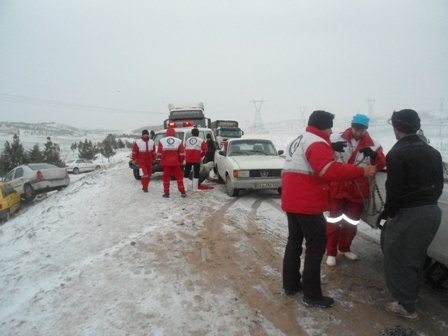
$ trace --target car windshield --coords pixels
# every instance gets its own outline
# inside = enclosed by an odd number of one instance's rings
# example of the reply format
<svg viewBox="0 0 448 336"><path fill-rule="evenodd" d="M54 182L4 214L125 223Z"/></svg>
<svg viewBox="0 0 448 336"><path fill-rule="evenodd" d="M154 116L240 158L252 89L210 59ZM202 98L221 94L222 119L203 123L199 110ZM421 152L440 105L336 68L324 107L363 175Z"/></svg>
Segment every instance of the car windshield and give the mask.
<svg viewBox="0 0 448 336"><path fill-rule="evenodd" d="M50 169L58 168L56 166L51 164L45 163L31 163L27 165L33 170Z"/></svg>
<svg viewBox="0 0 448 336"><path fill-rule="evenodd" d="M205 140L206 138L206 134L210 133L208 132L206 132L202 130L199 130L199 134L198 136L203 139ZM187 139L193 136L191 133L191 131L187 133L186 138Z"/></svg>
<svg viewBox="0 0 448 336"><path fill-rule="evenodd" d="M254 156L258 155L267 156L278 156L274 146L271 141L267 140L259 140L253 139L255 140L247 140L237 141L231 142L228 151L228 156Z"/></svg>
<svg viewBox="0 0 448 336"><path fill-rule="evenodd" d="M220 129L219 131L219 135L220 135L223 137L241 137L241 130L237 129Z"/></svg>

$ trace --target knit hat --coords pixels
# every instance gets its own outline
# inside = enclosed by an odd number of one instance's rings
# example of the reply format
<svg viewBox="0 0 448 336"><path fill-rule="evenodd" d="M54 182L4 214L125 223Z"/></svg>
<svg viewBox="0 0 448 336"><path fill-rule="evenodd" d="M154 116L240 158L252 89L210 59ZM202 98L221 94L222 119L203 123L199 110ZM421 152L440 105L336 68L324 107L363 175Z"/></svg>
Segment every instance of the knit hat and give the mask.
<svg viewBox="0 0 448 336"><path fill-rule="evenodd" d="M355 116L354 114L352 121L351 126L355 128L362 129L367 129L369 125L369 120L370 120L366 115L360 114L356 114Z"/></svg>
<svg viewBox="0 0 448 336"><path fill-rule="evenodd" d="M333 127L333 123L334 115L331 113L321 110L317 110L312 112L309 118L308 122L308 126L312 126L320 130L322 130L329 129Z"/></svg>
<svg viewBox="0 0 448 336"><path fill-rule="evenodd" d="M394 111L391 118L392 126L399 131L408 134L413 134L417 132L420 128L421 124L420 123L420 119L416 111L411 109L404 109L397 112Z"/></svg>
<svg viewBox="0 0 448 336"><path fill-rule="evenodd" d="M172 128L168 128L166 132L166 135L169 136L175 136L176 133L174 129Z"/></svg>
<svg viewBox="0 0 448 336"><path fill-rule="evenodd" d="M142 131L142 137L144 135L148 135L149 137L149 131L145 129L145 130Z"/></svg>

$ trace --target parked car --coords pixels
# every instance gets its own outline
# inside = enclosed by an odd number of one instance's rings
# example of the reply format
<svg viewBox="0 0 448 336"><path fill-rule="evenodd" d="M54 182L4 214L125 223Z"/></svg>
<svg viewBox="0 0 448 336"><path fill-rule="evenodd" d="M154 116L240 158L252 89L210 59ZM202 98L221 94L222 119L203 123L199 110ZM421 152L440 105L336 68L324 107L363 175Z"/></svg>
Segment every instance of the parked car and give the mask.
<svg viewBox="0 0 448 336"><path fill-rule="evenodd" d="M240 189L274 189L281 193L281 174L283 167L284 159L280 156L284 151L276 151L274 144L270 140L262 138L255 138L253 139L230 139L225 142L221 150L215 154L215 170L219 179L225 182L226 186L226 191L229 196L237 196Z"/></svg>
<svg viewBox="0 0 448 336"><path fill-rule="evenodd" d="M20 195L28 201L30 201L34 199L36 195L42 193L54 190L59 190L69 185L70 179L66 168L60 168L52 164L44 163L32 163L28 164L24 164L16 167L5 175L4 181L9 183Z"/></svg>
<svg viewBox="0 0 448 336"><path fill-rule="evenodd" d="M190 126L188 127L182 127L174 128L176 134L175 136L181 140L183 145L185 145L186 140L192 136L190 131L194 128ZM207 135L207 134L211 134L213 141L216 141L213 131L209 128L204 128L198 127L199 133L199 137L205 140ZM157 151L158 142L159 144L160 139L166 136L166 129L162 130L156 131L153 139L155 143L156 149ZM155 172L160 172L163 170L159 165L160 160L156 159L154 163L153 170Z"/></svg>
<svg viewBox="0 0 448 336"><path fill-rule="evenodd" d="M76 174L83 172L87 172L97 170L95 169L100 169L100 165L96 164L90 160L86 159L76 159L74 160L70 160L66 162L66 167L68 172L71 173L69 172Z"/></svg>
<svg viewBox="0 0 448 336"><path fill-rule="evenodd" d="M0 220L4 220L8 221L10 219L10 215L17 211L20 207L21 198L19 193L12 188L9 184L4 182L0 182Z"/></svg>

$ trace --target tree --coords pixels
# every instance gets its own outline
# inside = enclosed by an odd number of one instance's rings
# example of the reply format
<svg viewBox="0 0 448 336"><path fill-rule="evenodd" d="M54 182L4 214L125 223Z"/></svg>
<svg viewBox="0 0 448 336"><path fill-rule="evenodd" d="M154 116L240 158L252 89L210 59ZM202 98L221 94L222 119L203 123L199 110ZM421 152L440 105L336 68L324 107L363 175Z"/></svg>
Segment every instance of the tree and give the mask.
<svg viewBox="0 0 448 336"><path fill-rule="evenodd" d="M17 166L29 162L22 144L20 143L20 139L18 135L14 133L12 145L7 141L5 142L4 149L0 157L0 169L3 175L10 170Z"/></svg>
<svg viewBox="0 0 448 336"><path fill-rule="evenodd" d="M54 143L51 141L51 137L47 137L47 142L45 143L45 147L42 154L43 154L43 161L47 163L53 164L60 167L63 167L64 165L63 161L60 158L60 148L58 144Z"/></svg>
<svg viewBox="0 0 448 336"><path fill-rule="evenodd" d="M90 140L85 139L84 143L80 141L77 146L79 155L80 159L81 158L92 160L94 159L96 154L98 153L98 149L94 146Z"/></svg>
<svg viewBox="0 0 448 336"><path fill-rule="evenodd" d="M117 149L118 147L117 140L116 142L116 137L114 135L110 134L108 134L104 140L103 139L103 143L105 141L109 142L110 146L114 149Z"/></svg>
<svg viewBox="0 0 448 336"><path fill-rule="evenodd" d="M118 139L117 143L117 147L120 149L125 148L125 145L121 138L119 139Z"/></svg>
<svg viewBox="0 0 448 336"><path fill-rule="evenodd" d="M43 154L39 147L40 146L36 143L33 147L28 153L28 156L29 162L34 163L43 162Z"/></svg>
<svg viewBox="0 0 448 336"><path fill-rule="evenodd" d="M100 151L103 156L107 158L110 163L110 157L116 154L116 153L113 149L111 142L106 138L107 139L103 140L102 145Z"/></svg>
<svg viewBox="0 0 448 336"><path fill-rule="evenodd" d="M78 147L77 143L75 142L71 144L71 147L70 147L73 152L75 152L75 151Z"/></svg>

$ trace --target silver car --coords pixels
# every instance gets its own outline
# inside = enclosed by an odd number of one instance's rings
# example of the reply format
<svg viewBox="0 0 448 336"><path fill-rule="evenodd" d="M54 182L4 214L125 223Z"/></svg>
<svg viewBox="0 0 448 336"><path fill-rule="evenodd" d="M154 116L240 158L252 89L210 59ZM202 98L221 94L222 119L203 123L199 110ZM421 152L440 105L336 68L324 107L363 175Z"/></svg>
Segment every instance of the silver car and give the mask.
<svg viewBox="0 0 448 336"><path fill-rule="evenodd" d="M59 190L69 185L70 181L68 174L67 169L58 167L52 164L44 163L31 163L29 164L25 164L18 166L13 169L4 177L4 181L8 182L16 191L20 193L22 197L29 201L33 200L37 194L43 193L54 190Z"/></svg>
<svg viewBox="0 0 448 336"><path fill-rule="evenodd" d="M70 160L66 162L66 165L67 171L76 174L83 172L87 172L97 170L95 169L100 169L100 165L96 164L90 160L86 159L76 159L74 160Z"/></svg>

